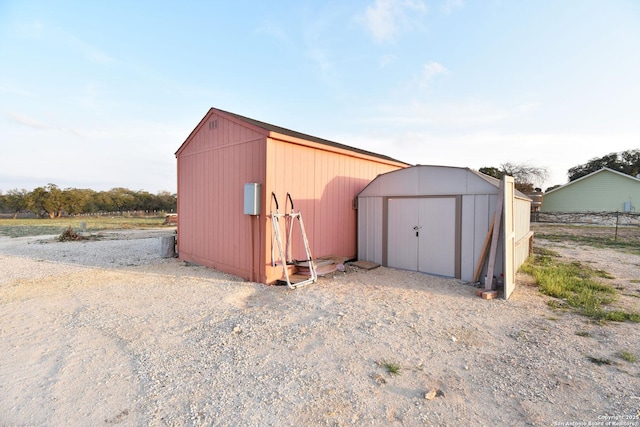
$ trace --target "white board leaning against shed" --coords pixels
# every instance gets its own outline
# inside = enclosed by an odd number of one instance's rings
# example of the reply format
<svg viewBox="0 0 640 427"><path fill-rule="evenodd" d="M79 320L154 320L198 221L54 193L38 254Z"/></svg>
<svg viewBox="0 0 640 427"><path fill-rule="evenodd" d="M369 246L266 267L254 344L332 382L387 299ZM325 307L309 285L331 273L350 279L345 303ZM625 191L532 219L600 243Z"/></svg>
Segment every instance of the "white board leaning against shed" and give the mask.
<svg viewBox="0 0 640 427"><path fill-rule="evenodd" d="M504 278L505 288L504 297L508 299L515 281L515 273L530 253L532 233L529 226L531 199L513 189L513 179L509 177L505 186L501 186L499 180L467 168L440 166L424 166L420 165L379 175L358 195L358 258L385 266L472 281L478 262L483 256L483 248L489 232L500 192L504 197L501 223L496 225L500 230L495 256L494 276ZM488 262L484 262L480 278L486 275Z"/></svg>

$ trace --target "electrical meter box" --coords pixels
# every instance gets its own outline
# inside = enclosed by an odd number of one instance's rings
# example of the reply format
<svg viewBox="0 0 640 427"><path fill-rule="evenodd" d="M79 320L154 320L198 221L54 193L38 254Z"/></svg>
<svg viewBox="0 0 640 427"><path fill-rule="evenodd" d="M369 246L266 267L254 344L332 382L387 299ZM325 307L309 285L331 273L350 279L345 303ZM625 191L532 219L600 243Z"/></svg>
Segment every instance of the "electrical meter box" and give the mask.
<svg viewBox="0 0 640 427"><path fill-rule="evenodd" d="M260 191L261 185L258 183L244 183L244 214L249 215L260 215Z"/></svg>

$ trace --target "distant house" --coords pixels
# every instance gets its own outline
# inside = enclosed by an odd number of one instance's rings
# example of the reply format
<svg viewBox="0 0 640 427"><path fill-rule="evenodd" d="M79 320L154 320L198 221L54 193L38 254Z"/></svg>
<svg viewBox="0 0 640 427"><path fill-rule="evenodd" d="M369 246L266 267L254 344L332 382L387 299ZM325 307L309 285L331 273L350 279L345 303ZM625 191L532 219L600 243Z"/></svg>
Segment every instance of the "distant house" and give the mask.
<svg viewBox="0 0 640 427"><path fill-rule="evenodd" d="M640 209L640 179L625 174L608 168L604 168L548 192L544 194L541 212L633 212Z"/></svg>
<svg viewBox="0 0 640 427"><path fill-rule="evenodd" d="M289 192L297 210L301 211L313 258L330 255L352 258L357 255L357 235L355 201L357 194L377 175L410 166L392 158L276 126L212 107L176 152L178 183L178 250L180 259L204 265L257 282L272 283L282 277L282 267L273 266L272 248L274 244L270 214L276 210L273 192L279 201L279 213L285 212ZM304 247L299 243L292 248L294 259L304 259ZM247 184L251 192L247 203Z"/></svg>

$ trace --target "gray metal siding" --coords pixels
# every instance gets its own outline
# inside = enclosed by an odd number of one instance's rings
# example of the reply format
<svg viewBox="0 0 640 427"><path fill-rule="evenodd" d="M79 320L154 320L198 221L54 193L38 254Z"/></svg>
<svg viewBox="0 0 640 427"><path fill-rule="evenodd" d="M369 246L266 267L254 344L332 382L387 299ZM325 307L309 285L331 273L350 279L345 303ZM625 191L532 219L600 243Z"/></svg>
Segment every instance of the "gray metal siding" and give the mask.
<svg viewBox="0 0 640 427"><path fill-rule="evenodd" d="M382 264L382 256L383 214L382 197L364 197L358 199L358 258L362 260L367 260Z"/></svg>
<svg viewBox="0 0 640 427"><path fill-rule="evenodd" d="M530 213L531 205L530 201L518 198L514 198L514 219L516 227L516 234L515 239L516 241L514 259L514 265L516 272L526 260L528 258L531 251L531 238L533 234L530 230Z"/></svg>
<svg viewBox="0 0 640 427"><path fill-rule="evenodd" d="M461 280L471 281L495 210L499 188L492 182L481 177L469 169L433 166L417 166L381 175L369 184L358 196L358 255L359 259L371 261L385 265L388 242L385 239L386 199L396 197L450 197L459 196L460 204L460 216L455 233L451 237L452 241L459 239L459 273ZM515 208L516 242L529 232L529 218L530 200L516 197L513 202ZM495 271L501 273L504 269L504 244L501 239L498 244ZM516 269L528 254L528 246L523 243L515 249ZM393 226L389 225L388 233L393 232ZM481 278L487 273L483 270Z"/></svg>
<svg viewBox="0 0 640 427"><path fill-rule="evenodd" d="M464 195L462 209L462 242L461 265L461 279L467 281L471 281L475 270L476 261L479 257L486 238L486 234L495 208L495 195Z"/></svg>

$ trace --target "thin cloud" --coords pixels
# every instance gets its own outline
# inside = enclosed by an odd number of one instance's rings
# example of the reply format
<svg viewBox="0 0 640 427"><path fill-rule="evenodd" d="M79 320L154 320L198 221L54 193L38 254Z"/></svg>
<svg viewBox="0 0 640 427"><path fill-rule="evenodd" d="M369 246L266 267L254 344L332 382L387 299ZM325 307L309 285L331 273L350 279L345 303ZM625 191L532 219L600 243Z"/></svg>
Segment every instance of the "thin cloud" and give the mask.
<svg viewBox="0 0 640 427"><path fill-rule="evenodd" d="M74 35L64 28L55 25L47 24L37 21L16 25L14 32L18 38L45 40L50 43L61 46L71 48L85 57L88 61L103 65L109 64L115 62L114 58L100 48Z"/></svg>
<svg viewBox="0 0 640 427"><path fill-rule="evenodd" d="M427 7L422 0L376 0L374 4L366 8L363 16L358 19L362 24L366 31L370 33L376 42L381 43L393 41L400 33L408 31L414 28L417 24L419 18L427 12Z"/></svg>
<svg viewBox="0 0 640 427"><path fill-rule="evenodd" d="M388 55L381 56L379 60L379 64L380 68L384 68L389 65L395 62L396 60L396 56L394 55L388 54Z"/></svg>
<svg viewBox="0 0 640 427"><path fill-rule="evenodd" d="M446 0L442 6L441 5L441 9L444 13L449 14L458 9L462 8L464 5L464 0Z"/></svg>
<svg viewBox="0 0 640 427"><path fill-rule="evenodd" d="M330 56L328 50L318 47L310 47L307 51L307 55L315 65L316 68L321 81L326 85L334 87L338 86L339 83L337 79L337 71L333 61Z"/></svg>
<svg viewBox="0 0 640 427"><path fill-rule="evenodd" d="M33 93L30 92L14 86L3 84L0 83L0 92L12 95L17 95L25 97L34 97Z"/></svg>
<svg viewBox="0 0 640 427"><path fill-rule="evenodd" d="M331 48L327 47L331 40L326 37L329 30L329 21L322 17L318 17L313 21L308 23L304 33L305 55L314 65L322 82L326 85L334 87L340 84L337 78L340 70L336 68L336 60L334 52Z"/></svg>
<svg viewBox="0 0 640 427"><path fill-rule="evenodd" d="M102 65L106 65L115 62L113 58L101 49L70 33L63 29L61 30L62 40L66 39L66 43L71 46L72 46L84 56L88 61Z"/></svg>
<svg viewBox="0 0 640 427"><path fill-rule="evenodd" d="M437 62L432 61L424 65L423 71L420 80L419 85L421 89L425 89L430 85L434 78L440 75L448 73L448 69L441 64Z"/></svg>
<svg viewBox="0 0 640 427"><path fill-rule="evenodd" d="M255 29L255 32L259 34L263 34L275 39L279 40L288 44L290 43L289 37L283 27L273 22L269 21L264 21L260 26Z"/></svg>
<svg viewBox="0 0 640 427"><path fill-rule="evenodd" d="M99 50L92 47L88 46L85 51L85 55L88 60L92 62L104 65L109 64L115 62L113 58L109 55Z"/></svg>
<svg viewBox="0 0 640 427"><path fill-rule="evenodd" d="M9 112L5 115L13 121L26 127L37 130L49 131L51 130L55 131L59 131L77 136L78 137L83 137L82 133L74 129L61 126L53 126L42 122L29 116L22 114L13 112Z"/></svg>
<svg viewBox="0 0 640 427"><path fill-rule="evenodd" d="M6 114L9 118L15 122L30 128L40 130L46 130L51 129L51 127L31 117L17 113L10 112Z"/></svg>
<svg viewBox="0 0 640 427"><path fill-rule="evenodd" d="M413 129L424 127L431 129L438 129L442 131L467 129L479 129L502 123L515 116L516 112L511 109L486 103L471 99L465 101L450 103L439 103L435 104L422 102L412 102L405 105L392 104L380 106L379 109L382 114L370 119L374 124L386 123L403 128L407 126Z"/></svg>
<svg viewBox="0 0 640 427"><path fill-rule="evenodd" d="M8 29L9 33L14 36L18 38L25 39L38 39L42 37L44 33L45 26L42 22L35 20L37 21L23 22L16 22L10 25Z"/></svg>

